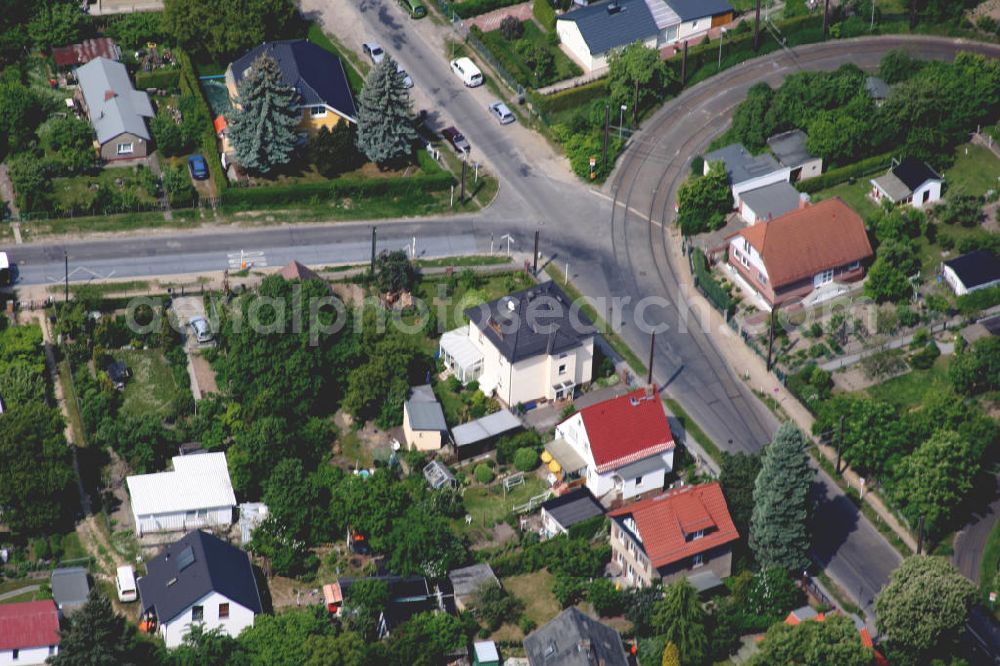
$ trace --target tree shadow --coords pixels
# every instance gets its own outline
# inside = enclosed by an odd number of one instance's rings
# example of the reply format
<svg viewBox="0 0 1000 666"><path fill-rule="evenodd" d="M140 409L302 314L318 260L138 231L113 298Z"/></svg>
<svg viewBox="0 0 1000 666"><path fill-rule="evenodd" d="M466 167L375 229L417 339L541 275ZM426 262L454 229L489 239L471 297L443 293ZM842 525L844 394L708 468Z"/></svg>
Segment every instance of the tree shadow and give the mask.
<svg viewBox="0 0 1000 666"><path fill-rule="evenodd" d="M827 486L817 481L812 484L810 495L813 502L813 511L809 527L810 529L813 554L819 565L825 568L844 544L851 533L855 531L860 519L858 507L845 495L841 494L831 497Z"/></svg>

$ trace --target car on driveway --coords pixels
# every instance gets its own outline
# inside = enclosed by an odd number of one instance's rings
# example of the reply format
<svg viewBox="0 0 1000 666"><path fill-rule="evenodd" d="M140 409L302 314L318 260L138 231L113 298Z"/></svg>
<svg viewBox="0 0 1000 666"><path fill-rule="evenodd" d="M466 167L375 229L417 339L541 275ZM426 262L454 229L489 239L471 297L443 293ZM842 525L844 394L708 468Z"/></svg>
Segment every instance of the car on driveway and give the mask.
<svg viewBox="0 0 1000 666"><path fill-rule="evenodd" d="M420 0L399 0L400 4L407 13L409 13L412 18L421 18L427 15L427 10Z"/></svg>
<svg viewBox="0 0 1000 666"><path fill-rule="evenodd" d="M467 57L461 57L450 62L450 66L454 74L460 78L466 87L475 87L483 84L484 80L481 72L477 66Z"/></svg>
<svg viewBox="0 0 1000 666"><path fill-rule="evenodd" d="M196 180L207 180L209 176L207 163L204 156L195 154L197 155L191 155L188 159L188 166L192 178Z"/></svg>
<svg viewBox="0 0 1000 666"><path fill-rule="evenodd" d="M210 342L213 338L212 332L208 322L204 317L198 316L191 319L189 323L190 327L191 327L196 339L200 343L205 343Z"/></svg>
<svg viewBox="0 0 1000 666"><path fill-rule="evenodd" d="M364 54L370 58L374 64L378 64L383 60L385 53L382 47L376 42L367 42L362 45Z"/></svg>
<svg viewBox="0 0 1000 666"><path fill-rule="evenodd" d="M442 136L460 153L467 153L471 151L471 146L468 141L461 132L452 126L446 128L441 131Z"/></svg>
<svg viewBox="0 0 1000 666"><path fill-rule="evenodd" d="M412 78L409 75L402 67L402 66L397 63L397 70L399 74L403 77L403 82L405 87L409 89L413 87L414 85Z"/></svg>
<svg viewBox="0 0 1000 666"><path fill-rule="evenodd" d="M507 105L501 101L496 101L489 105L488 109L497 119L501 125L512 123L515 121L515 116Z"/></svg>

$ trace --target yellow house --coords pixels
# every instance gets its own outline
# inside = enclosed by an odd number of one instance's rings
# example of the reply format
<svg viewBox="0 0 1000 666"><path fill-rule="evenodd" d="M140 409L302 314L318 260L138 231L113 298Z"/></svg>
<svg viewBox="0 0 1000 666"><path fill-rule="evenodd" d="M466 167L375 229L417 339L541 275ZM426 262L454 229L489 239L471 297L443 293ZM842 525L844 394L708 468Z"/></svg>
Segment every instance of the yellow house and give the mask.
<svg viewBox="0 0 1000 666"><path fill-rule="evenodd" d="M447 427L441 406L437 400L430 385L412 387L409 398L404 402L403 411L403 429L405 441L410 449L421 451L435 451L440 449L444 443L444 438L447 434Z"/></svg>
<svg viewBox="0 0 1000 666"><path fill-rule="evenodd" d="M304 39L266 42L253 49L227 67L225 79L231 100L236 99L240 82L255 61L263 55L268 55L276 61L282 74L283 82L299 91L302 108L302 117L299 128L310 135L323 127L332 128L340 122L356 123L356 109L342 61L336 55Z"/></svg>

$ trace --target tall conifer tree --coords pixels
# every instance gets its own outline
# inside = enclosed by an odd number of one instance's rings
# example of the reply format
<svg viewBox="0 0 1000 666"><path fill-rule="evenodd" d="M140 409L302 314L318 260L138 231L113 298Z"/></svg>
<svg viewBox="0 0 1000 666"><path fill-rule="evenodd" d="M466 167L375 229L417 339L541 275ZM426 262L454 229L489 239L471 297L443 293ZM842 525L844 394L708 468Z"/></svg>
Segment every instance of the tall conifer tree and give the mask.
<svg viewBox="0 0 1000 666"><path fill-rule="evenodd" d="M371 161L381 165L410 155L417 136L410 119L411 105L409 93L404 84L404 78L393 58L387 53L383 60L369 74L358 101L358 125L357 146Z"/></svg>
<svg viewBox="0 0 1000 666"><path fill-rule="evenodd" d="M278 63L269 55L261 55L253 64L238 86L238 96L229 120L230 139L236 154L238 164L251 172L266 173L275 167L290 162L298 140L297 126L301 120L302 112L297 91L283 83Z"/></svg>

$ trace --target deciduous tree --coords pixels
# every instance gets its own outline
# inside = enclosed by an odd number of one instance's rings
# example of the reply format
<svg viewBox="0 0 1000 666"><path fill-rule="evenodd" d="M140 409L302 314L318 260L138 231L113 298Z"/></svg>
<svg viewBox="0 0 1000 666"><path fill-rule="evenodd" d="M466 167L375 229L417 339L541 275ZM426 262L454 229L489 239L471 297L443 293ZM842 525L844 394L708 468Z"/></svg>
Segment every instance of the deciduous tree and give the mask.
<svg viewBox="0 0 1000 666"><path fill-rule="evenodd" d="M774 90L765 82L761 82L754 85L748 90L746 99L738 105L734 113L732 123L732 130L734 134L745 147L753 153L765 149L766 141L773 133L772 129L767 122L767 114L774 97Z"/></svg>
<svg viewBox="0 0 1000 666"><path fill-rule="evenodd" d="M760 644L760 649L749 661L750 666L769 666L773 664L795 664L803 666L870 666L873 662L873 651L862 644L857 630L850 619L841 615L831 615L823 621L807 621L795 626L779 623L770 628Z"/></svg>
<svg viewBox="0 0 1000 666"><path fill-rule="evenodd" d="M370 160L382 166L410 156L417 136L411 121L411 100L402 75L395 60L388 53L369 74L358 100L358 123L357 146Z"/></svg>
<svg viewBox="0 0 1000 666"><path fill-rule="evenodd" d="M804 436L792 422L785 422L778 430L773 441L764 449L761 471L756 480L754 492L754 506L751 522L750 545L761 567L782 567L795 572L801 571L809 565L809 537L807 525L810 510L809 491L815 473L810 466Z"/></svg>
<svg viewBox="0 0 1000 666"><path fill-rule="evenodd" d="M297 130L302 112L297 91L283 82L281 72L276 61L268 55L262 55L251 65L250 70L241 80L238 87L238 96L228 117L230 138L238 164L248 170L266 174L276 167L290 162L299 138Z"/></svg>
<svg viewBox="0 0 1000 666"><path fill-rule="evenodd" d="M290 36L298 21L296 4L291 0L216 0L210 4L196 0L165 0L162 27L178 43L190 51L210 58L218 62L226 62L268 39L277 39Z"/></svg>
<svg viewBox="0 0 1000 666"><path fill-rule="evenodd" d="M685 235L692 235L721 228L725 223L726 215L733 209L733 200L725 167L723 162L719 161L710 164L708 173L703 176L692 176L681 185L678 194L678 205L679 209L677 223Z"/></svg>
<svg viewBox="0 0 1000 666"><path fill-rule="evenodd" d="M865 295L879 302L897 302L908 297L911 292L911 287L904 272L884 258L880 256L875 261L870 268L864 284L864 291Z"/></svg>
<svg viewBox="0 0 1000 666"><path fill-rule="evenodd" d="M60 46L75 43L79 41L84 29L84 16L77 3L72 0L40 0L34 12L34 16L28 24L28 32L34 44L41 49L47 50L55 46Z"/></svg>
<svg viewBox="0 0 1000 666"><path fill-rule="evenodd" d="M668 88L674 81L674 74L666 67L657 49L648 47L641 42L635 42L612 54L608 62L608 86L611 100L614 110L625 104L634 119L644 110L665 96Z"/></svg>
<svg viewBox="0 0 1000 666"><path fill-rule="evenodd" d="M357 132L355 125L345 121L337 123L331 131L324 126L309 140L308 147L309 158L324 177L331 178L360 167L363 160L356 146Z"/></svg>

